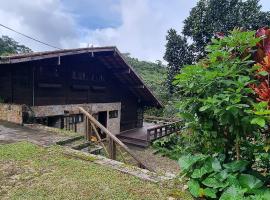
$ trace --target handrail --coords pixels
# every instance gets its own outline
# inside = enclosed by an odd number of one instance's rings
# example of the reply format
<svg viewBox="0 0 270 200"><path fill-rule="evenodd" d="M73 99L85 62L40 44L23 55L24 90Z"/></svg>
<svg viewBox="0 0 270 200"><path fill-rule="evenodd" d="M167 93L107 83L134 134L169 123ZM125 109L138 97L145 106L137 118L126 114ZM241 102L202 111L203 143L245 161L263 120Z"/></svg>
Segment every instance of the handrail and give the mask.
<svg viewBox="0 0 270 200"><path fill-rule="evenodd" d="M138 158L137 157L127 146L123 143L114 135L105 127L99 122L89 113L83 108L82 107L78 107L79 109L91 122L102 130L108 136L116 143L122 147L125 151L139 163L142 167L151 171L155 171L150 167L148 166L144 163Z"/></svg>
<svg viewBox="0 0 270 200"><path fill-rule="evenodd" d="M160 138L173 133L180 130L182 121L176 121L178 122L173 122L168 124L157 126L156 126L152 128L147 129L147 141L150 142L153 140ZM151 139L151 136L153 136L155 137Z"/></svg>
<svg viewBox="0 0 270 200"><path fill-rule="evenodd" d="M171 118L159 117L147 115L144 115L144 119L149 120L147 119L152 120L159 120L167 122L176 122L180 119L175 118Z"/></svg>
<svg viewBox="0 0 270 200"><path fill-rule="evenodd" d="M149 131L161 128L168 126L169 126L180 123L182 121L174 121L176 122L172 122L167 124L155 126L151 128L150 128L146 130L151 130Z"/></svg>

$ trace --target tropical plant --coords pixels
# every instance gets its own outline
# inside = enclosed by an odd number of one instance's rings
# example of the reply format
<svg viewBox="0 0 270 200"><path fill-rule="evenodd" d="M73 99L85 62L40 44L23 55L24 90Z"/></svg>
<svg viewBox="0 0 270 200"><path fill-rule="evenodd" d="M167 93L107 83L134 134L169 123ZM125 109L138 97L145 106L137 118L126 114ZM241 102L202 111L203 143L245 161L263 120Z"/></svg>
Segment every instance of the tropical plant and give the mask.
<svg viewBox="0 0 270 200"><path fill-rule="evenodd" d="M180 110L180 114L185 123L185 132L189 133L189 142L194 143L197 148L192 149L191 153L198 153L198 148L201 154L189 155L182 156L179 161L182 174L189 178L188 187L193 196L209 199L213 198L228 199L270 199L270 191L265 186L269 184L270 176L270 172L269 168L270 162L270 144L268 132L269 118L270 111L267 99L262 99L256 91L257 87L261 85L268 73L266 63L261 62L256 64L253 60L255 55L257 60L266 51L257 51L257 46L265 47L260 43L264 37L255 37L255 32L245 32L235 29L230 35L225 37L221 36L220 39L213 39L211 45L207 46L207 57L195 65L187 66L182 69L180 74L176 76L175 82L181 95L178 106ZM268 57L264 57L264 61Z"/></svg>
<svg viewBox="0 0 270 200"><path fill-rule="evenodd" d="M187 155L180 157L179 162L181 169L181 174L184 177L190 177L188 182L188 186L189 190L194 197L198 197L206 199L234 200L254 199L267 200L270 198L270 189L265 188L266 183L265 179L257 174L253 171L249 169L249 162L244 160L233 161L228 163L224 163L225 159L225 155L213 156L198 154L196 155Z"/></svg>
<svg viewBox="0 0 270 200"><path fill-rule="evenodd" d="M179 89L181 96L179 102L180 116L184 119L186 127L190 132L193 138L196 138L197 145L201 147L201 153L225 153L227 161L241 158L241 145L243 145L247 138L251 139L255 139L260 132L265 129L267 124L269 113L267 106L264 102L257 102L253 96L253 90L248 86L256 82L254 76L254 72L258 67L252 67L254 63L251 59L252 53L255 46L262 39L254 37L255 32L243 32L239 30L233 30L230 35L221 39L213 39L212 44L207 47L208 54L206 58L198 63L199 64L184 67L176 77L175 83Z"/></svg>
<svg viewBox="0 0 270 200"><path fill-rule="evenodd" d="M265 27L260 29L259 29L256 34L257 37L263 37L263 38L260 43L257 44L258 48L257 52L256 53L255 59L257 62L258 69L256 73L256 76L260 83L256 84L252 84L251 87L254 90L257 95L257 100L263 102L267 102L269 107L270 105L270 87L269 83L270 67L270 29Z"/></svg>

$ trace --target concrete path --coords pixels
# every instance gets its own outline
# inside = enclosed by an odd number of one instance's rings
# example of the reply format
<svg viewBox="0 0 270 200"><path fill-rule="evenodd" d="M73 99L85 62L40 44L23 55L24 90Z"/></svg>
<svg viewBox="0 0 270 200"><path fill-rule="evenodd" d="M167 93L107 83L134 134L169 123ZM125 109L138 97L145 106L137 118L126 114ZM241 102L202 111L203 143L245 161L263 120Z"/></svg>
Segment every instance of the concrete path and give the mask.
<svg viewBox="0 0 270 200"><path fill-rule="evenodd" d="M38 145L47 146L54 144L55 144L55 142L69 138L68 136L64 136L51 132L41 130L37 130L30 128L14 124L8 122L0 121L0 144L4 144L16 142L21 141L28 141Z"/></svg>

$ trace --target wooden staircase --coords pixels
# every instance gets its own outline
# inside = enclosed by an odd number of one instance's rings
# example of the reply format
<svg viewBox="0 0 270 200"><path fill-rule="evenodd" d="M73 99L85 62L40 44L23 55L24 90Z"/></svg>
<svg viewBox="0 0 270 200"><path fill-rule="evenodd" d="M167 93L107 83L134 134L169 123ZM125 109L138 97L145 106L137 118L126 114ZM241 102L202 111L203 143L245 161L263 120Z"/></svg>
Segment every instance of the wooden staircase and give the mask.
<svg viewBox="0 0 270 200"><path fill-rule="evenodd" d="M67 147L69 147L75 150L78 150L94 154L100 154L102 149L104 148L99 145L97 145L91 142L86 141L85 137L83 136L76 136L78 137L69 138L69 139L57 142L56 144Z"/></svg>

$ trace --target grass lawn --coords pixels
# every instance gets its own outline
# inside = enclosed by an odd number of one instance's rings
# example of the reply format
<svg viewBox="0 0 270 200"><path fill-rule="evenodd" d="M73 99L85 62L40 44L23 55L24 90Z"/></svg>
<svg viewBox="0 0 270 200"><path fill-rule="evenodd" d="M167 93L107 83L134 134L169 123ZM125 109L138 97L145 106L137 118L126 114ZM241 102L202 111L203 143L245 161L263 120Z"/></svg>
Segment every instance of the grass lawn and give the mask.
<svg viewBox="0 0 270 200"><path fill-rule="evenodd" d="M150 199L167 199L171 190L160 185L144 181L132 176L122 173L103 166L97 165L90 161L76 159L63 154L62 147L54 146L46 149L27 142L21 142L17 143L0 145L0 199L87 199Z"/></svg>

